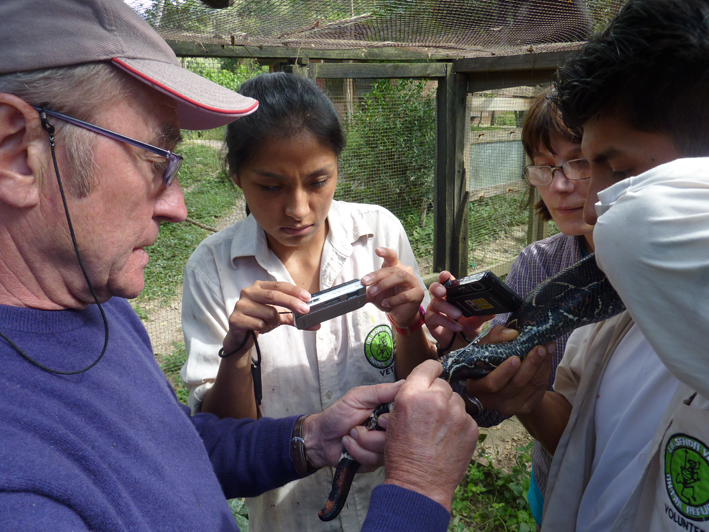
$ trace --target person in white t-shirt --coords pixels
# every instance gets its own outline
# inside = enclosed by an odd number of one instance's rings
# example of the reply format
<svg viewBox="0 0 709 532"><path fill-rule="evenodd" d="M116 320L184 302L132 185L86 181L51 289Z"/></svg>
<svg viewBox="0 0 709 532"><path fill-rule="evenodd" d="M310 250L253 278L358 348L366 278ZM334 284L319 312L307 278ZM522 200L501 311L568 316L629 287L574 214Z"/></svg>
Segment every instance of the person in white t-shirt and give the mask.
<svg viewBox="0 0 709 532"><path fill-rule="evenodd" d="M180 375L190 390L189 403L193 410L210 412L222 417L283 417L295 412L318 413L344 395L352 387L401 379L422 361L436 357L436 350L423 323L423 309L428 300L409 241L399 220L383 207L333 201L338 175L338 157L346 142L333 104L313 81L288 73L263 74L241 85L240 92L261 102L253 116L236 122L227 129L227 161L232 179L243 192L250 216L201 242L185 267L182 319L188 358ZM248 501L249 529L255 532L298 529L311 531L360 530L365 520L371 489L384 480L383 470L357 475L342 513L332 522L322 523L317 516L331 489L332 469L326 469ZM293 310L306 314L311 294L360 277L367 290L366 306L305 331L295 328ZM260 388L252 373L252 361L260 359ZM260 406L254 396L259 390L262 395Z"/></svg>
<svg viewBox="0 0 709 532"><path fill-rule="evenodd" d="M707 156L709 152L709 97L709 2L705 0L630 0L604 32L592 39L558 73L558 102L566 122L583 128L582 151L591 164L591 182L585 212L587 222L597 224L594 233L597 261L629 309L625 313L571 336L569 344L577 340L576 358L569 348L557 372L555 388L573 407L568 425L556 444L543 520L543 530L661 531L704 530L709 516L709 392L705 332L709 326L706 313L709 238Z"/></svg>

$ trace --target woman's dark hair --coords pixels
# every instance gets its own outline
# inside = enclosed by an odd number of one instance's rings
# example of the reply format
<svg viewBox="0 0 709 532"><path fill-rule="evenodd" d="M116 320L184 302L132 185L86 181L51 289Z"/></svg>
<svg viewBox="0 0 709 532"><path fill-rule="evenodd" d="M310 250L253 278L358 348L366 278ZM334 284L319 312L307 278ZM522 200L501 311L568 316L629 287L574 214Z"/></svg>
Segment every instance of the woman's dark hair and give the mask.
<svg viewBox="0 0 709 532"><path fill-rule="evenodd" d="M545 149L555 155L551 141L553 135L572 143L581 143L581 132L567 127L562 120L561 114L554 100L554 88L548 87L537 96L526 113L522 131L522 141L525 152L530 159ZM542 199L533 206L541 220L548 221L552 220L551 214ZM528 191L530 203L534 187L530 185Z"/></svg>
<svg viewBox="0 0 709 532"><path fill-rule="evenodd" d="M231 175L238 173L239 169L253 158L265 140L269 138L293 136L305 130L314 135L325 146L329 147L339 157L345 145L345 138L337 112L332 103L319 87L311 80L296 75L279 72L278 73L262 74L242 84L238 92L260 101L257 111L230 124L227 128L226 138L227 152L226 161Z"/></svg>

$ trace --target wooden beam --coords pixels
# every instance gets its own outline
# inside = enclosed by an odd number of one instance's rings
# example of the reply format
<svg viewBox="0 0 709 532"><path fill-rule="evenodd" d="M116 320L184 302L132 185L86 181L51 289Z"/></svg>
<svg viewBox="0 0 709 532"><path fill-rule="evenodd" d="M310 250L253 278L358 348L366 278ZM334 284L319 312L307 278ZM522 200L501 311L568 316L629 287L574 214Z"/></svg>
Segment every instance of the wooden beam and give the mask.
<svg viewBox="0 0 709 532"><path fill-rule="evenodd" d="M367 63L311 63L310 67L315 69L315 77L320 78L333 78L337 79L346 78L438 78L447 75L449 63L389 63L385 64L377 63L373 64Z"/></svg>
<svg viewBox="0 0 709 532"><path fill-rule="evenodd" d="M532 53L510 56L495 56L460 59L453 61L453 70L457 73L468 74L486 72L503 72L533 70L557 70L568 56L575 53L578 49L570 49L572 50L538 53ZM580 48L582 43L578 43Z"/></svg>
<svg viewBox="0 0 709 532"><path fill-rule="evenodd" d="M468 91L471 93L522 86L535 86L550 83L553 79L556 69L552 70L545 70L513 71L487 72L468 73Z"/></svg>
<svg viewBox="0 0 709 532"><path fill-rule="evenodd" d="M311 48L310 45L300 47L211 44L166 40L177 56L200 57L249 58L268 61L283 59L292 59L306 57L310 59L386 61L413 61L452 60L449 55L427 53L401 49L394 47L369 47L364 46L350 49L327 50Z"/></svg>
<svg viewBox="0 0 709 532"><path fill-rule="evenodd" d="M512 259L494 265L489 267L474 270L470 275L480 273L486 271L492 271L496 275L503 278L508 275L512 265L516 259Z"/></svg>
<svg viewBox="0 0 709 532"><path fill-rule="evenodd" d="M477 112L486 111L526 111L534 100L534 98L512 97L492 97L472 96L469 107Z"/></svg>
<svg viewBox="0 0 709 532"><path fill-rule="evenodd" d="M434 271L448 270L457 277L466 276L468 261L468 240L469 212L468 197L463 154L465 131L469 124L466 106L465 77L453 74L451 69L447 76L439 79L437 93L437 137L434 202Z"/></svg>
<svg viewBox="0 0 709 532"><path fill-rule="evenodd" d="M520 178L519 180L476 189L469 190L469 200L470 202L485 198L493 197L500 194L513 193L522 193L527 187L526 182Z"/></svg>
<svg viewBox="0 0 709 532"><path fill-rule="evenodd" d="M533 187L531 194L532 194L531 198L528 218L527 241L527 246L533 242L544 239L548 236L548 222L541 219L539 215L535 211L534 206L541 198L537 189Z"/></svg>

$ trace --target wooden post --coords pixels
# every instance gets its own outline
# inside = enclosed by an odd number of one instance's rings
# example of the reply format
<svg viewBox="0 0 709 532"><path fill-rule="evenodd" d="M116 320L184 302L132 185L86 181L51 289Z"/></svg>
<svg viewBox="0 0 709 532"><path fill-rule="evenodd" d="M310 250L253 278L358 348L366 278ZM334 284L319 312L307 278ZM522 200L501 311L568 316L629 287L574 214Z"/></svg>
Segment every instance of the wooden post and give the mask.
<svg viewBox="0 0 709 532"><path fill-rule="evenodd" d="M468 124L466 104L466 80L464 76L453 73L450 65L446 65L446 75L438 79L437 102L437 140L435 174L434 211L434 271L448 270L458 278L467 275L468 259L468 242L469 206L463 154L465 133L465 128Z"/></svg>

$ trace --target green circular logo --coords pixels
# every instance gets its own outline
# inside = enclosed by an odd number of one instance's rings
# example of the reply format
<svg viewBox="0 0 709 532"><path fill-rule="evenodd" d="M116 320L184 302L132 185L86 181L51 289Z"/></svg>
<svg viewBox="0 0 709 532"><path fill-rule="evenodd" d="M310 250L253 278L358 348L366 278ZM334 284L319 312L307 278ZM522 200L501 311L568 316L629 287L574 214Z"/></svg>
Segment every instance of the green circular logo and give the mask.
<svg viewBox="0 0 709 532"><path fill-rule="evenodd" d="M704 443L687 435L678 433L671 436L667 442L665 449L665 484L670 499L679 513L688 518L695 521L709 521L709 460L709 450Z"/></svg>
<svg viewBox="0 0 709 532"><path fill-rule="evenodd" d="M364 349L367 360L374 367L381 369L387 368L392 365L394 361L393 336L391 328L387 325L379 325L370 331L365 340Z"/></svg>

